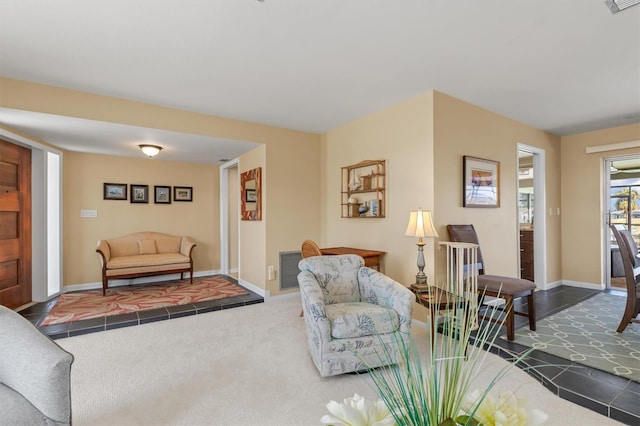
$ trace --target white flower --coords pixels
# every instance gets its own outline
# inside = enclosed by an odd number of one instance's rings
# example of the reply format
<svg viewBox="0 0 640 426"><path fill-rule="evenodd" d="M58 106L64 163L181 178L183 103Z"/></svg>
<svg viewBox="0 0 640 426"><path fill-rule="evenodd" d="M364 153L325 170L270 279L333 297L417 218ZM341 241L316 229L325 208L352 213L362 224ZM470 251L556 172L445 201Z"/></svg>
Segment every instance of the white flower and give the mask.
<svg viewBox="0 0 640 426"><path fill-rule="evenodd" d="M475 413L474 418L485 426L536 426L544 423L548 418L547 414L537 409L533 409L529 408L526 400L517 398L513 392L504 392L499 394L497 399L495 400L488 394L482 402ZM480 391L477 389L468 395L465 401L465 408L470 412L482 395Z"/></svg>
<svg viewBox="0 0 640 426"><path fill-rule="evenodd" d="M341 425L346 426L391 426L396 425L393 417L382 400L370 401L356 394L351 398L346 398L342 404L335 401L331 401L327 404L327 408L331 414L323 416L320 420L323 424L337 426Z"/></svg>

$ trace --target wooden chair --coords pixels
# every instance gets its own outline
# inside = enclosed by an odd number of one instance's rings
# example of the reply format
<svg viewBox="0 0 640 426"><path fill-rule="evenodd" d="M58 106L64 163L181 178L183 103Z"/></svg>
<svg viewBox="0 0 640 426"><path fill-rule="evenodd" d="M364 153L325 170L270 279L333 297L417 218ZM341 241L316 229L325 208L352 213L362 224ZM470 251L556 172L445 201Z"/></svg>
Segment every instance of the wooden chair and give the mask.
<svg viewBox="0 0 640 426"><path fill-rule="evenodd" d="M640 260L638 257L638 248L635 243L629 230L618 230L613 223L610 227L618 244L622 260L625 277L627 295L625 309L623 316L617 330L619 334L626 328L629 323L640 323L640 319L636 318L640 313Z"/></svg>
<svg viewBox="0 0 640 426"><path fill-rule="evenodd" d="M447 225L447 230L451 241L478 244L477 256L478 266L478 292L487 296L498 297L505 300L505 304L504 308L493 308L505 311L506 317L504 322L507 329L507 336L510 341L515 340L515 315L520 315L528 317L530 330L535 331L536 326L534 297L536 286L532 281L520 278L492 275L486 275L482 256L476 231L472 225ZM527 312L516 311L514 307L514 300L523 297L527 297ZM496 322L501 320L484 316L482 318Z"/></svg>
<svg viewBox="0 0 640 426"><path fill-rule="evenodd" d="M322 253L318 245L314 241L310 240L305 240L302 244L301 251L301 255L302 259L314 256L322 256ZM300 318L304 315L303 309L300 314Z"/></svg>
<svg viewBox="0 0 640 426"><path fill-rule="evenodd" d="M308 257L315 256L320 256L322 255L321 251L319 247L314 241L310 240L306 240L302 243L301 254L303 259Z"/></svg>

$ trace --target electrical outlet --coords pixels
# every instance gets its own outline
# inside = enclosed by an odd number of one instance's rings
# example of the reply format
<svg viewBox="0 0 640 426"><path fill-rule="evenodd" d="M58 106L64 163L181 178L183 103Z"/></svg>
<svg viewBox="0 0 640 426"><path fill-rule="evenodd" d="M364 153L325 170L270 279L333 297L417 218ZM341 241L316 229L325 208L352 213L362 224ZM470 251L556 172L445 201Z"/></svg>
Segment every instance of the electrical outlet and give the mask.
<svg viewBox="0 0 640 426"><path fill-rule="evenodd" d="M274 281L276 276L274 266L269 266L268 269L268 280L272 281L273 279Z"/></svg>

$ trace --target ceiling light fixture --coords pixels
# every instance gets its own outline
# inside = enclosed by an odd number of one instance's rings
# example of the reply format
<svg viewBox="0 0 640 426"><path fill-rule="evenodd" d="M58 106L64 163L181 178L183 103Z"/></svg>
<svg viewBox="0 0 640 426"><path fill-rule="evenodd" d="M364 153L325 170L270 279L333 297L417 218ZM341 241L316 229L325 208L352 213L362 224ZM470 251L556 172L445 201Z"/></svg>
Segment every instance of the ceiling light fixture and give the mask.
<svg viewBox="0 0 640 426"><path fill-rule="evenodd" d="M640 4L640 0L604 0L607 5L613 14L617 13L623 10L638 4Z"/></svg>
<svg viewBox="0 0 640 426"><path fill-rule="evenodd" d="M140 144L139 147L143 153L149 157L153 157L159 153L162 149L162 147L156 145L146 144Z"/></svg>

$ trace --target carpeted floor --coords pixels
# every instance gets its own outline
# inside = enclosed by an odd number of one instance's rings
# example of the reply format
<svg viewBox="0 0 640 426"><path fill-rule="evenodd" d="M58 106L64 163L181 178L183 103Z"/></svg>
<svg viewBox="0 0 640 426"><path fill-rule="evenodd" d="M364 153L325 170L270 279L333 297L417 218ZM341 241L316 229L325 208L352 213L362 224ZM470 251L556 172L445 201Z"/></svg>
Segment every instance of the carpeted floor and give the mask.
<svg viewBox="0 0 640 426"><path fill-rule="evenodd" d="M42 326L57 324L126 313L211 300L248 294L246 289L219 276L195 278L192 284L187 279L161 284L118 287L107 290L107 295L103 296L101 290L68 293L61 295L55 305L43 321Z"/></svg>
<svg viewBox="0 0 640 426"><path fill-rule="evenodd" d="M320 377L308 353L304 322L300 315L300 299L298 294L288 297L273 298L266 302L235 309L225 310L57 340L59 344L74 355L75 360L71 370L71 391L74 426L101 425L163 425L288 426L319 425L321 417L328 412L325 406L330 400L341 401L357 393L367 398L377 397L368 375L350 374L325 378ZM523 371L513 367L494 391L509 389L550 415L547 425L612 425L618 423L601 415L555 396ZM494 354L487 354L487 358L472 387L483 388L507 362ZM429 337L425 328L414 327L414 336L424 354Z"/></svg>
<svg viewBox="0 0 640 426"><path fill-rule="evenodd" d="M537 329L534 333L527 328L517 329L515 342L581 364L599 369L640 383L640 324L631 324L620 334L616 330L624 310L625 297L609 294L599 294L583 302L537 322Z"/></svg>

